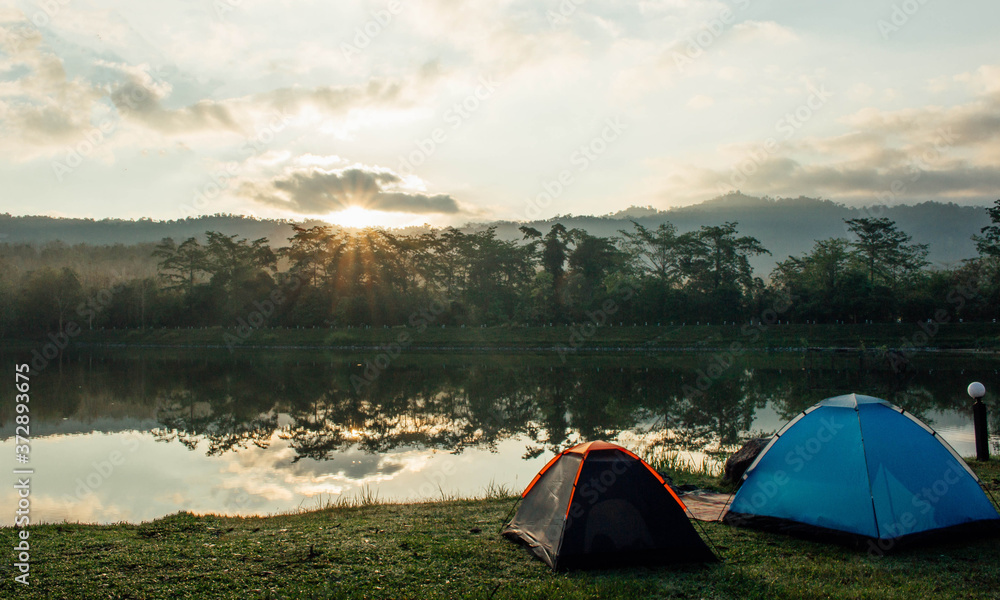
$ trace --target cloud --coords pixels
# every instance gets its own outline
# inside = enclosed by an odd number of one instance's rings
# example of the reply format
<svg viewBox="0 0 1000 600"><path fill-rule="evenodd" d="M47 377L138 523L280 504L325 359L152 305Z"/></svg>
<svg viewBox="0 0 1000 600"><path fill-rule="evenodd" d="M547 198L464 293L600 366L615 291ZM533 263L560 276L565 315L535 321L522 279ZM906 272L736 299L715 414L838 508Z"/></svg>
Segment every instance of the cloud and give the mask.
<svg viewBox="0 0 1000 600"><path fill-rule="evenodd" d="M168 84L155 82L150 78L131 75L109 95L121 115L165 134L179 134L212 130L240 131L240 127L230 109L224 104L209 100L199 101L191 105L175 109L165 109L161 101L169 95L171 88Z"/></svg>
<svg viewBox="0 0 1000 600"><path fill-rule="evenodd" d="M508 79L520 70L545 71L551 65L571 61L587 53L594 40L573 31L573 26L604 28L587 13L587 6L566 2L571 9L566 17L558 13L564 9L555 5L545 6L508 0L478 0L471 2L456 2L452 0L420 0L402 12L401 16L412 33L444 47L451 54L464 57L469 65L498 77Z"/></svg>
<svg viewBox="0 0 1000 600"><path fill-rule="evenodd" d="M742 84L762 82L761 73L772 79L781 73L774 65L775 56L788 52L786 45L801 42L801 38L791 29L772 21L742 20L745 15L742 7L706 2L699 9L709 12L704 20L685 18L679 21L672 35L646 38L640 42L630 39L628 44L616 43L615 49L643 46L641 56L624 56L630 66L617 69L611 88L618 97L631 100L678 86L688 79L694 80L712 75L723 81ZM703 83L718 89L717 82ZM768 69L774 69L777 73L768 73Z"/></svg>
<svg viewBox="0 0 1000 600"><path fill-rule="evenodd" d="M755 21L751 20L736 24L733 28L733 32L736 38L742 43L763 42L778 44L784 44L799 41L799 36L792 30L773 21Z"/></svg>
<svg viewBox="0 0 1000 600"><path fill-rule="evenodd" d="M447 213L451 214L459 212L458 203L448 195L437 195L431 196L420 194L397 192L384 192L377 194L375 204L366 207L380 210L393 212L427 213Z"/></svg>
<svg viewBox="0 0 1000 600"><path fill-rule="evenodd" d="M63 148L68 144L82 140L93 127L89 118L102 94L100 90L79 79L69 79L61 59L46 49L40 32L28 23L8 20L0 26L0 50L5 57L0 58L0 73L7 75L0 84L0 148L25 159L47 148ZM20 75L11 79L10 74Z"/></svg>
<svg viewBox="0 0 1000 600"><path fill-rule="evenodd" d="M658 178L659 197L673 202L678 200L689 202L702 200L733 190L739 190L745 193L778 196L796 196L804 194L864 203L881 202L889 204L932 199L942 199L981 202L990 201L1000 186L1000 165L976 165L964 160L949 158L941 152L929 152L925 155L911 155L886 149L879 156L867 161L854 160L806 162L784 151L759 159L749 159L736 163L730 168L710 168L693 164L678 164L667 161L656 161L663 175Z"/></svg>
<svg viewBox="0 0 1000 600"><path fill-rule="evenodd" d="M747 193L783 196L818 195L849 201L894 203L938 199L978 202L990 201L1000 184L1000 153L996 150L1000 135L1000 99L983 76L993 71L985 66L964 78L981 94L962 104L947 107L932 105L892 110L864 108L839 120L848 130L824 137L793 138L765 147L764 140L751 144L721 146L715 155L726 157L721 165L707 156L701 161L680 163L665 159L648 161L660 173L648 180L649 189L658 189L657 196L674 202L700 200L736 189Z"/></svg>
<svg viewBox="0 0 1000 600"><path fill-rule="evenodd" d="M343 85L287 86L218 98L210 97L194 78L170 66L131 63L92 55L65 59L52 48L66 45L65 41L39 31L20 11L0 13L0 151L24 161L43 156L62 155L81 144L99 137L103 152L112 158L112 147L153 143L146 134L151 131L168 138L229 133L247 137L256 134L255 124L301 116L310 129L331 128L330 122L343 121L359 110L387 115L421 105L433 97L433 87L448 75L434 62L426 63L407 76L395 79L373 77L368 80ZM67 73L66 60L74 64L73 77ZM107 134L114 130L115 143L107 144Z"/></svg>
<svg viewBox="0 0 1000 600"><path fill-rule="evenodd" d="M974 92L989 96L994 96L1000 93L1000 65L983 65L974 72L970 73L963 73L955 76L954 80L968 85L972 88Z"/></svg>
<svg viewBox="0 0 1000 600"><path fill-rule="evenodd" d="M320 86L310 88L288 87L242 96L217 100L205 99L177 108L167 108L163 105L170 99L174 87L164 78L155 78L143 69L125 65L104 65L113 67L124 74L124 80L111 91L110 98L121 115L130 120L166 135L174 135L202 132L225 131L249 134L249 125L264 115L281 115L287 118L307 112L323 117L342 117L356 109L372 110L407 107L417 103L418 90L428 80L427 70L422 70L410 81L389 81L374 79L361 84Z"/></svg>
<svg viewBox="0 0 1000 600"><path fill-rule="evenodd" d="M341 115L355 108L399 107L413 105L413 99L406 96L408 84L400 81L387 81L374 79L362 84L305 88L292 87L278 89L250 96L236 102L257 106L284 114L296 114L308 107L329 115ZM425 76L421 73L417 79Z"/></svg>
<svg viewBox="0 0 1000 600"><path fill-rule="evenodd" d="M70 78L62 60L45 42L42 33L25 19L22 14L20 19L8 20L0 26L0 50L8 56L0 61L0 72L8 76L0 85L0 148L16 154L20 160L67 152L81 144L105 144L108 133L115 129L116 136L123 121L140 124L165 134L182 134L192 132L225 130L239 131L237 120L227 106L210 100L197 101L190 105L170 110L162 105L173 89L168 81L150 75L148 65L133 66L97 60L91 65L100 73L110 73L113 81L110 85L97 83L81 76Z"/></svg>
<svg viewBox="0 0 1000 600"><path fill-rule="evenodd" d="M245 181L239 190L242 194L262 203L299 214L322 215L355 206L373 210L419 214L434 213L454 214L460 212L459 204L449 195L429 195L396 189L404 180L392 171L358 166L335 170L326 170L318 168L290 171L264 182Z"/></svg>
<svg viewBox="0 0 1000 600"><path fill-rule="evenodd" d="M1000 135L1000 95L987 95L965 104L949 107L930 106L892 111L884 111L871 108L863 110L846 118L844 122L861 131L875 132L887 137L896 136L915 144L924 144L941 136L942 132L947 133L950 145L959 146L993 143Z"/></svg>
<svg viewBox="0 0 1000 600"><path fill-rule="evenodd" d="M708 108L714 105L714 99L710 96L699 94L689 99L687 103L687 107L697 110Z"/></svg>

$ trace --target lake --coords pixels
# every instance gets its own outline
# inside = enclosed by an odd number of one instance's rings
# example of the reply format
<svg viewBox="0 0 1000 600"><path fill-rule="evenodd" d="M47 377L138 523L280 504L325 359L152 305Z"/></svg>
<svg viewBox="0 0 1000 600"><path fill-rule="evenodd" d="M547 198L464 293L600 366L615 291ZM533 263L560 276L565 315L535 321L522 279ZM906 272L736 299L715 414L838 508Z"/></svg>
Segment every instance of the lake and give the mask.
<svg viewBox="0 0 1000 600"><path fill-rule="evenodd" d="M975 379L987 385L991 432L1000 431L1000 418L992 396L1000 387L1000 360L978 355L922 354L895 371L874 352L749 353L734 361L708 353L573 356L566 363L556 354L402 354L366 379L365 364L375 352L274 351L231 354L205 350L121 350L68 353L31 378L32 521L37 522L141 522L182 510L233 515L266 514L316 508L340 498L366 493L391 501L482 495L491 484L520 491L553 454L576 442L601 439L618 442L638 452L676 452L696 462L723 456L750 435L773 433L798 412L827 397L854 391L887 399L924 419L964 456L974 455L970 402L964 388ZM14 403L11 389L0 409L0 453L14 469ZM15 507L14 476L8 468L0 498L4 506ZM30 353L0 353L0 366L13 382L14 364ZM1000 451L1000 437L990 436L993 452Z"/></svg>

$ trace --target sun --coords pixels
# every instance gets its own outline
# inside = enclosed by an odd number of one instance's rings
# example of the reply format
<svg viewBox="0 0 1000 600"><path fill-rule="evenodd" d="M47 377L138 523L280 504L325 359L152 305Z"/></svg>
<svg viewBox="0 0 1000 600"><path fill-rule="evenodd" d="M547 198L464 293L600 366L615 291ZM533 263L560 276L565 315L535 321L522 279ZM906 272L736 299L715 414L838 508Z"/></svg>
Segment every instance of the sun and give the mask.
<svg viewBox="0 0 1000 600"><path fill-rule="evenodd" d="M352 206L343 210L331 213L325 217L325 220L345 227L358 228L363 228L378 225L382 219L382 215L377 211L370 210L359 206Z"/></svg>

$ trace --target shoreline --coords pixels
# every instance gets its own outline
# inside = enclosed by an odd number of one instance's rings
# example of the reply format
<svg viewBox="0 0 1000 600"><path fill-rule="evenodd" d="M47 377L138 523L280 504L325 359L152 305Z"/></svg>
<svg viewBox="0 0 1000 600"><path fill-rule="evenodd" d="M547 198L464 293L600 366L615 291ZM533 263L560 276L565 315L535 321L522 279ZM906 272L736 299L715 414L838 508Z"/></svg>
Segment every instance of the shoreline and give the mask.
<svg viewBox="0 0 1000 600"><path fill-rule="evenodd" d="M542 327L454 327L432 328L411 327L347 328L261 328L249 332L217 326L204 328L170 329L81 330L74 336L60 335L1 337L5 348L23 350L49 345L87 349L141 348L160 349L210 349L230 352L264 350L299 350L423 352L508 352L553 353L561 355L600 353L738 352L903 352L994 353L1000 351L1000 323L953 323L940 325L929 334L919 322L849 325L760 324L710 325L637 325L589 327L583 324Z"/></svg>

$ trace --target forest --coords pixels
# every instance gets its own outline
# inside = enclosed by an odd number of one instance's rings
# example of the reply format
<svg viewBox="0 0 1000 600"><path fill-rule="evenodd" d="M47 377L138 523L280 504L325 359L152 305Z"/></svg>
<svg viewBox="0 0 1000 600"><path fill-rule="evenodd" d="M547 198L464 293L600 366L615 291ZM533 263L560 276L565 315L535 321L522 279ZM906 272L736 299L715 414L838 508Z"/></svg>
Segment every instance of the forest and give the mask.
<svg viewBox="0 0 1000 600"><path fill-rule="evenodd" d="M968 321L996 319L1000 303L1000 199L988 210L991 222L972 238L979 255L952 268L930 268L927 245L913 243L910 235L885 216L844 219L848 237L818 240L810 251L783 259L766 278L752 271L751 258L770 254L765 241L740 233L737 221L680 233L670 222L649 228L635 221L614 236L600 237L555 222L547 232L521 225L521 240L503 240L493 227L467 233L451 227L411 235L378 228L355 230L326 225L290 226L287 241L276 244L265 238L251 240L214 231L186 239L126 245L0 243L0 335L31 337L64 330L69 322L84 329L238 326L254 315L253 327L418 326L430 310L436 323L448 326L527 326L584 322L613 306L617 320L639 323L748 322L775 305L783 305L782 318L791 322L846 323L941 320L940 313Z"/></svg>

